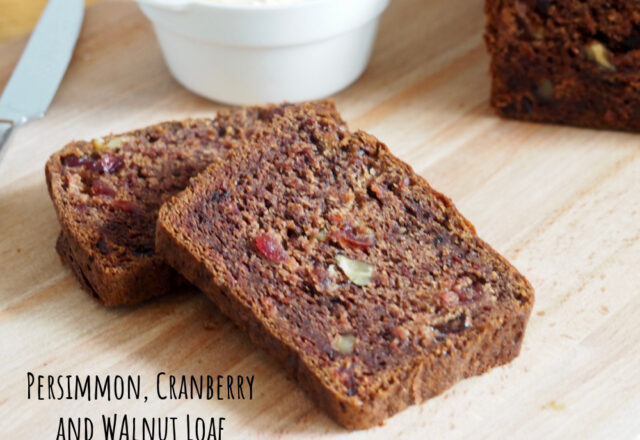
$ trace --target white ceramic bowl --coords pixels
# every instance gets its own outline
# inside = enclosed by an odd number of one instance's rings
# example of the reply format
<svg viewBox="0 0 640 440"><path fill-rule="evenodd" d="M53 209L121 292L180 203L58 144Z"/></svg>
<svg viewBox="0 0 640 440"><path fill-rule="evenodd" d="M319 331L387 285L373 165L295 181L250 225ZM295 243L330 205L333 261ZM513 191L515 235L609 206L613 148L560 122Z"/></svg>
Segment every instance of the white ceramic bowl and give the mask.
<svg viewBox="0 0 640 440"><path fill-rule="evenodd" d="M187 88L210 99L231 104L247 104L318 99L332 94L346 87L358 78L366 67L375 38L379 17L390 0L301 0L262 4L252 4L246 0L219 2L215 0L137 0L142 11L151 20L168 66L177 80Z"/></svg>

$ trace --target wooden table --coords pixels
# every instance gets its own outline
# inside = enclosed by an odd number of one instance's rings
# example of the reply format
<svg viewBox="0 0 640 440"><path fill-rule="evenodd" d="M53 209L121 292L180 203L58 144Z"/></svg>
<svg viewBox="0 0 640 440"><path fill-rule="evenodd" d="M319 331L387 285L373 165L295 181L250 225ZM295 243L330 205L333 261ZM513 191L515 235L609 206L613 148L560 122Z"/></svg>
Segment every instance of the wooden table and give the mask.
<svg viewBox="0 0 640 440"><path fill-rule="evenodd" d="M184 90L170 77L148 23L132 4L102 3L88 8L84 28L71 66L47 117L16 129L0 168L0 329L1 333L0 429L3 438L40 439L55 438L59 416L99 418L101 414L159 416L226 417L222 438L417 438L440 439L487 438L632 439L640 435L640 139L639 135L512 122L495 118L488 105L488 59L481 39L483 20L482 0L394 0L384 17L373 60L363 78L335 98L349 124L376 134L438 189L451 196L463 213L476 224L479 234L510 259L532 281L538 295L520 358L481 377L465 380L441 396L399 414L382 427L349 434L331 421L262 353L202 296L193 292L173 295L130 309L103 309L86 295L53 250L59 228L46 191L43 166L48 156L68 141L123 131L161 120L211 114L219 107ZM106 402L27 400L27 374L141 374L143 394L150 394L149 402L130 400ZM177 374L255 374L253 401L160 400L155 397L155 375L160 371ZM24 45L24 38L0 45L0 85L5 82Z"/></svg>
<svg viewBox="0 0 640 440"><path fill-rule="evenodd" d="M30 32L37 21L48 0L0 0L0 43L12 38ZM85 0L85 4L89 5L102 0Z"/></svg>

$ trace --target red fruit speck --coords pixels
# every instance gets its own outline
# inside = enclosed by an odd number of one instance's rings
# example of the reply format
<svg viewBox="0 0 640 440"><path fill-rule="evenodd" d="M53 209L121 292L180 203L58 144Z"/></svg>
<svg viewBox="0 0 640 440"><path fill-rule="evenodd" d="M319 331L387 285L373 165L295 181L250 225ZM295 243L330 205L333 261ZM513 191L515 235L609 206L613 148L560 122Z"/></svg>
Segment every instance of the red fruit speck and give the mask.
<svg viewBox="0 0 640 440"><path fill-rule="evenodd" d="M264 257L273 262L280 263L285 261L287 257L286 253L279 241L275 239L270 235L265 232L256 238L256 247Z"/></svg>
<svg viewBox="0 0 640 440"><path fill-rule="evenodd" d="M353 227L347 224L338 231L336 231L332 234L334 239L335 239L344 247L349 247L355 249L365 250L370 247L375 245L375 235L372 233L363 233L359 231L355 231Z"/></svg>
<svg viewBox="0 0 640 440"><path fill-rule="evenodd" d="M455 292L448 290L440 294L439 298L443 305L448 308L452 308L458 305L459 303L459 298L458 296Z"/></svg>
<svg viewBox="0 0 640 440"><path fill-rule="evenodd" d="M122 210L128 213L133 214L139 216L143 216L145 213L144 209L138 204L134 202L121 200L117 200L113 202L113 206Z"/></svg>
<svg viewBox="0 0 640 440"><path fill-rule="evenodd" d="M124 166L124 162L122 158L106 154L101 158L96 158L89 156L77 156L73 155L66 156L61 159L63 165L69 167L82 167L88 170L100 173L114 174Z"/></svg>
<svg viewBox="0 0 640 440"><path fill-rule="evenodd" d="M84 156L77 156L72 154L62 158L61 161L64 166L73 167L77 167L81 166L86 167L91 167L94 161L90 157Z"/></svg>
<svg viewBox="0 0 640 440"><path fill-rule="evenodd" d="M101 171L108 174L112 174L118 172L122 168L124 164L123 160L119 157L115 157L108 154L105 154L99 162L99 168L101 168Z"/></svg>
<svg viewBox="0 0 640 440"><path fill-rule="evenodd" d="M94 179L91 184L91 194L95 196L100 195L111 197L115 196L116 193L114 189L108 184L99 179Z"/></svg>

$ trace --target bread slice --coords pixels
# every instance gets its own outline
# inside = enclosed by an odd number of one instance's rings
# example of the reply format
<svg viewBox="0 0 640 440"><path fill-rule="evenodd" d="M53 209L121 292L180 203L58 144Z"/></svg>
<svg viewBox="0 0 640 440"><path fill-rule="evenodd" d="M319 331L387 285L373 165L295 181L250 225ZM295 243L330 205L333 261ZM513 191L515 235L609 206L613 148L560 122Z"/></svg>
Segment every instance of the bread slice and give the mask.
<svg viewBox="0 0 640 440"><path fill-rule="evenodd" d="M228 151L244 143L246 132L256 124L266 123L287 105L221 111L214 119L197 119L162 123L128 133L93 140L73 142L50 157L45 169L48 188L62 228L62 237L57 246L62 258L69 263L82 285L106 306L130 305L151 297L169 292L182 283L183 279L156 254L154 243L157 212L164 200L184 188L191 177L203 170L216 158L224 157ZM319 104L331 107L330 103Z"/></svg>
<svg viewBox="0 0 640 440"><path fill-rule="evenodd" d="M473 226L458 212L450 200L430 187L428 183L372 136L362 132L349 133L332 117L310 106L287 110L264 129L251 135L246 146L231 153L225 161L217 161L160 209L155 246L166 261L202 290L262 348L284 366L318 405L346 428L366 428L380 423L390 415L438 394L462 378L479 374L517 357L534 299L533 288L521 274L476 234Z"/></svg>
<svg viewBox="0 0 640 440"><path fill-rule="evenodd" d="M569 0L561 1L539 0L485 0L485 12L487 20L485 40L491 59L490 71L492 79L490 102L497 114L503 117L531 121L564 124L602 129L626 130L640 132L640 2L633 0L606 1L600 0Z"/></svg>

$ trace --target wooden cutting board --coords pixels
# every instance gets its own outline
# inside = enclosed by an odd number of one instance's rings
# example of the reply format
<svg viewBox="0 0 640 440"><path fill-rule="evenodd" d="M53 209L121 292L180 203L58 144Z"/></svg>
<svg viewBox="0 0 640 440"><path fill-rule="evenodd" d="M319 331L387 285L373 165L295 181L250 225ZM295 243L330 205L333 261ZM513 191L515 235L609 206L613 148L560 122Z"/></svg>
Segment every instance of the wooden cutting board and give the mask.
<svg viewBox="0 0 640 440"><path fill-rule="evenodd" d="M90 417L95 423L95 439L101 439L100 416L116 414L143 417L175 416L180 417L225 417L223 438L430 438L434 439L501 438L598 438L632 439L640 434L640 141L639 135L512 122L495 118L488 105L488 59L481 39L483 24L482 0L394 0L385 14L371 65L358 83L334 97L351 127L364 129L378 136L438 189L452 197L461 211L476 225L480 235L512 261L533 283L538 294L521 355L512 364L460 383L441 396L402 412L377 429L349 433L332 422L261 352L198 292L184 292L129 309L104 309L88 297L56 255L53 245L59 229L45 186L43 167L48 156L67 142L131 129L167 119L211 114L219 107L184 90L169 76L150 26L132 3L102 2L88 9L85 23L70 69L47 116L15 130L0 168L0 429L2 438L55 439L59 417ZM45 375L141 375L142 393L149 401L28 400L27 372ZM180 375L255 375L253 400L161 400L155 397L155 377L160 371ZM0 45L0 85L5 83L25 43L25 38ZM179 424L177 438L186 439L186 430Z"/></svg>

